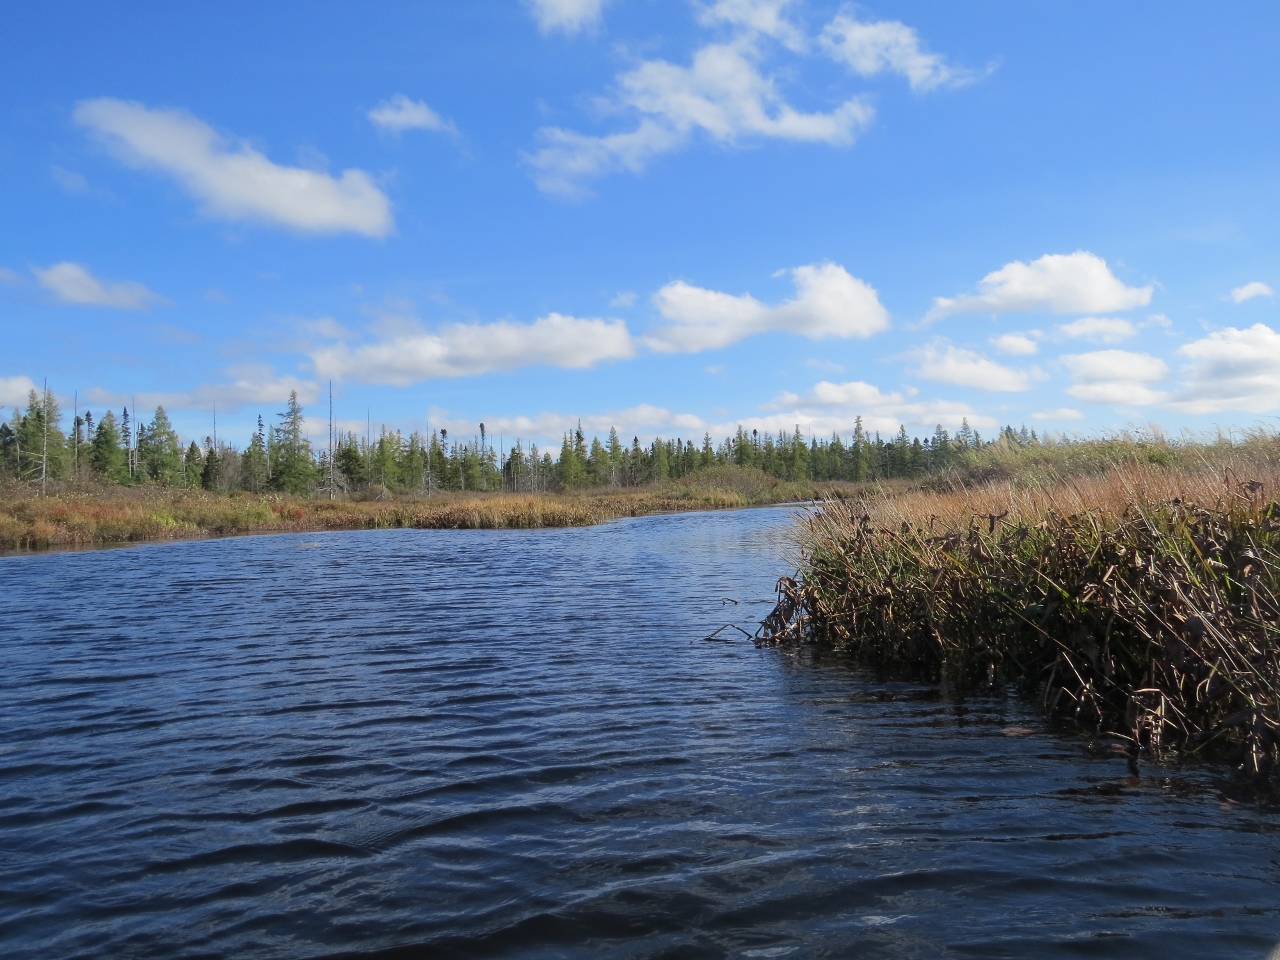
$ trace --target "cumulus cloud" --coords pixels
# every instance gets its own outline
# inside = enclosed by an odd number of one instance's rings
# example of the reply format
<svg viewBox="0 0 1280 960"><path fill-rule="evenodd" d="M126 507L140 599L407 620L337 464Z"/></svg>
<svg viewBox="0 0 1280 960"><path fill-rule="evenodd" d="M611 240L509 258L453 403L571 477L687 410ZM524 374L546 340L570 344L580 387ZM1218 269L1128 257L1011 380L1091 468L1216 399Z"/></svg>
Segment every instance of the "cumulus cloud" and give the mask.
<svg viewBox="0 0 1280 960"><path fill-rule="evenodd" d="M661 435L670 438L678 435L699 439L712 425L697 415L675 412L665 407L644 403L628 408L600 413L586 412L569 414L547 411L533 415L491 416L484 418L489 435L503 434L509 441L517 437L538 441L556 438L581 423L584 434L603 437L614 427L629 441L630 436L640 436L642 441ZM432 427L439 425L460 436L467 435L477 427L474 422L450 415L447 410L432 409Z"/></svg>
<svg viewBox="0 0 1280 960"><path fill-rule="evenodd" d="M1050 410L1037 412L1033 412L1030 416L1034 419L1043 421L1048 420L1077 420L1084 419L1084 415L1081 411L1068 407L1061 407Z"/></svg>
<svg viewBox="0 0 1280 960"><path fill-rule="evenodd" d="M1099 343L1110 344L1117 343L1136 335L1136 329L1130 321L1120 318L1091 317L1082 318L1065 324L1058 325L1057 330L1060 335L1069 339L1081 339Z"/></svg>
<svg viewBox="0 0 1280 960"><path fill-rule="evenodd" d="M133 310L147 310L153 305L166 304L170 301L137 282L120 282L102 281L96 278L82 265L73 262L63 261L46 268L31 268L38 283L62 302L83 305L102 306Z"/></svg>
<svg viewBox="0 0 1280 960"><path fill-rule="evenodd" d="M318 382L304 378L278 374L265 364L250 364L223 371L228 378L225 382L204 383L183 391L157 391L133 394L123 394L99 388L91 389L84 394L89 403L116 407L136 405L140 411L162 405L168 410L213 410L231 412L247 406L263 406L280 409L292 391L296 391L303 405L315 403L321 397Z"/></svg>
<svg viewBox="0 0 1280 960"><path fill-rule="evenodd" d="M527 0L539 28L544 34L558 30L571 35L596 26L601 20L604 6L607 0Z"/></svg>
<svg viewBox="0 0 1280 960"><path fill-rule="evenodd" d="M938 338L912 354L917 364L913 372L918 376L934 381L989 391L1016 392L1028 390L1032 382L1028 374L1001 365L973 351L958 347Z"/></svg>
<svg viewBox="0 0 1280 960"><path fill-rule="evenodd" d="M583 181L616 171L641 172L654 157L681 147L699 132L725 145L753 137L843 145L850 144L873 117L874 110L859 98L850 99L828 112L804 112L790 105L779 90L776 79L761 72L752 43L709 44L696 52L689 67L662 61L648 61L620 76L608 106L639 116L632 130L595 137L560 128L543 128L538 134L543 146L527 157L541 190L567 195L580 194Z"/></svg>
<svg viewBox="0 0 1280 960"><path fill-rule="evenodd" d="M823 263L799 267L790 271L797 290L795 297L776 306L768 306L749 294L735 295L693 286L680 280L666 285L655 294L652 301L669 324L646 336L645 343L658 352L693 352L724 347L752 335L772 330L783 330L814 339L868 337L889 327L889 316L872 287L834 263Z"/></svg>
<svg viewBox="0 0 1280 960"><path fill-rule="evenodd" d="M1070 371L1074 382L1066 392L1078 399L1090 402L1130 405L1149 405L1163 402L1168 397L1165 392L1153 388L1149 385L1163 379L1168 375L1168 367L1164 361L1149 354L1113 349L1064 356L1060 358Z"/></svg>
<svg viewBox="0 0 1280 960"><path fill-rule="evenodd" d="M771 37L794 51L803 51L808 44L803 32L787 18L786 11L794 5L794 0L718 0L700 10L699 19L705 24L727 24L751 34Z"/></svg>
<svg viewBox="0 0 1280 960"><path fill-rule="evenodd" d="M36 384L28 377L24 376L0 377L0 406L19 407L27 403L30 392L37 389Z"/></svg>
<svg viewBox="0 0 1280 960"><path fill-rule="evenodd" d="M819 42L827 54L862 76L872 76L884 72L896 73L906 78L912 90L922 92L971 82L974 77L970 71L956 69L948 65L941 56L927 51L915 30L898 21L864 22L849 14L843 13L834 18L822 31Z"/></svg>
<svg viewBox="0 0 1280 960"><path fill-rule="evenodd" d="M205 215L221 219L262 221L316 233L353 232L373 237L384 237L394 229L390 201L366 172L350 168L336 178L323 171L277 165L245 142L228 142L203 121L181 110L150 109L141 103L103 98L79 102L74 113L75 121L95 134L120 161L135 168L158 170L169 175L201 203Z"/></svg>
<svg viewBox="0 0 1280 960"><path fill-rule="evenodd" d="M808 395L782 393L768 406L783 411L766 417L744 421L744 425L773 433L782 430L790 431L796 423L821 435L852 430L856 416L861 418L865 430L893 433L901 426L930 429L939 424L949 429L959 428L966 419L972 427L987 428L996 426L996 421L963 403L945 400L919 400L899 392L886 392L865 381L834 382L823 381L816 384Z"/></svg>
<svg viewBox="0 0 1280 960"><path fill-rule="evenodd" d="M1273 289L1264 282L1254 281L1233 289L1229 295L1232 302L1239 304L1251 299L1262 296L1273 296Z"/></svg>
<svg viewBox="0 0 1280 960"><path fill-rule="evenodd" d="M1015 261L985 276L978 284L980 293L960 295L954 298L936 298L934 306L926 317L928 321L954 314L969 312L1007 313L1011 312L1098 313L1126 310L1150 304L1154 287L1129 287L1116 277L1103 259L1088 251L1077 251L1070 254L1049 254L1029 263Z"/></svg>
<svg viewBox="0 0 1280 960"><path fill-rule="evenodd" d="M1176 351L1190 362L1181 372L1182 389L1171 405L1176 409L1195 414L1224 412L1234 410L1255 413L1273 412L1280 407L1280 334L1267 325L1259 323L1246 329L1228 328L1182 346Z"/></svg>
<svg viewBox="0 0 1280 960"><path fill-rule="evenodd" d="M1032 336L1022 333L1013 332L991 338L990 343L1000 351L1007 354L1024 356L1033 355L1038 352L1038 343Z"/></svg>
<svg viewBox="0 0 1280 960"><path fill-rule="evenodd" d="M404 385L434 378L468 376L538 364L580 370L604 361L632 358L636 348L623 320L587 319L551 313L530 324L503 321L485 324L452 324L434 332L405 327L374 342L353 345L344 341L313 348L310 353L317 375L323 378L351 379L365 382Z"/></svg>
<svg viewBox="0 0 1280 960"><path fill-rule="evenodd" d="M382 129L395 133L418 129L445 133L456 134L457 130L453 122L443 118L424 102L412 100L403 94L397 94L389 99L381 102L367 114L369 120Z"/></svg>

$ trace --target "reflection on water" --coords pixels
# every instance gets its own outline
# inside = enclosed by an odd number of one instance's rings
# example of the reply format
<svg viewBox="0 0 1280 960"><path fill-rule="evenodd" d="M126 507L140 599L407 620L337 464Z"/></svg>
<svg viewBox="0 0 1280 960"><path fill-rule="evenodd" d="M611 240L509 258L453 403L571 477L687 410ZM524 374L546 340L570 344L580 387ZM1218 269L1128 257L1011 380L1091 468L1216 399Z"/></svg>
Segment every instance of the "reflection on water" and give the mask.
<svg viewBox="0 0 1280 960"><path fill-rule="evenodd" d="M745 626L768 607L720 601L764 599L783 566L776 545L785 510L650 517L582 530L519 532L389 531L221 540L112 552L3 559L5 684L0 689L0 952L9 957L113 956L932 957L1259 957L1280 940L1280 856L1274 815L1220 798L1201 775L1129 777L1123 758L1089 755L1016 700L948 701L921 687L861 680L838 661L697 640L731 617Z"/></svg>

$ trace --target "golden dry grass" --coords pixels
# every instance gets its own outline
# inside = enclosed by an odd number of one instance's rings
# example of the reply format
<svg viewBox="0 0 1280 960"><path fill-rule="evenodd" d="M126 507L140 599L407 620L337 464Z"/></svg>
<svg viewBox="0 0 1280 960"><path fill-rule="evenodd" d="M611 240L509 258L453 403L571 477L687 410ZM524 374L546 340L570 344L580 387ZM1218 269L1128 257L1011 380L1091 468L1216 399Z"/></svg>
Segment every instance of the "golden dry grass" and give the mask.
<svg viewBox="0 0 1280 960"><path fill-rule="evenodd" d="M783 584L783 603L768 624L774 642L805 640L842 647L868 666L945 683L958 691L1013 682L1039 694L1050 713L1129 739L1135 750L1227 754L1252 773L1263 774L1274 766L1280 745L1280 504L1271 498L1280 487L1280 465L1248 460L1170 470L1152 463L1128 462L1099 473L1056 482L1015 478L969 488L899 491L870 490L860 496L833 498L801 519L798 532L804 579Z"/></svg>
<svg viewBox="0 0 1280 960"><path fill-rule="evenodd" d="M620 517L706 509L726 509L812 497L833 486L778 484L754 470L722 468L701 479L633 490L607 490L572 493L446 493L429 497L357 501L241 494L226 496L199 490L179 490L149 486L67 488L43 497L27 483L0 487L0 549L25 550L193 538L231 534L381 528L495 529L585 526Z"/></svg>

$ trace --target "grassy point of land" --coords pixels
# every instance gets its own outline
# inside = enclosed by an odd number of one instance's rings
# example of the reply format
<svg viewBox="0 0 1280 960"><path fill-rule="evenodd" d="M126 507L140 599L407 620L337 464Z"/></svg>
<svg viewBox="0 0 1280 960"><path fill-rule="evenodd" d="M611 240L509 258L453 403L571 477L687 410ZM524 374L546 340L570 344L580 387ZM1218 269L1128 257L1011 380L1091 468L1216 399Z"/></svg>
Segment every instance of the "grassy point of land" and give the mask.
<svg viewBox="0 0 1280 960"><path fill-rule="evenodd" d="M839 647L870 668L945 684L957 693L1014 683L1040 698L1049 714L1127 740L1131 754L1227 758L1254 776L1276 771L1280 747L1280 440L1258 435L1240 444L1107 444L1015 451L992 451L951 474L898 492L870 487L857 495L832 497L799 520L802 579L781 581L782 602L766 625L767 639L781 643L802 641Z"/></svg>
<svg viewBox="0 0 1280 960"><path fill-rule="evenodd" d="M610 488L560 493L438 493L434 495L367 500L240 493L231 495L150 485L124 486L56 484L42 496L38 487L23 482L0 486L0 550L28 550L195 538L233 534L388 528L467 529L531 528L584 526L622 517L668 512L735 508L815 498L852 485L780 482L756 469L728 466L708 468L681 481L622 490Z"/></svg>

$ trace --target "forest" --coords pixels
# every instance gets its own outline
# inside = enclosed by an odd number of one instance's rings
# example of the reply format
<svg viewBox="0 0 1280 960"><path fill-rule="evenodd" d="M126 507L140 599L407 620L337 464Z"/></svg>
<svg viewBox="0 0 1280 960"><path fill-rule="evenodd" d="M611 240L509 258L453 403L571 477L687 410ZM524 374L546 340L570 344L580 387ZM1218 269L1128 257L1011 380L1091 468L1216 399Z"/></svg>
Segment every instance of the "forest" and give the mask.
<svg viewBox="0 0 1280 960"><path fill-rule="evenodd" d="M256 493L275 491L297 496L352 496L461 491L547 492L606 487L639 487L687 477L711 467L730 465L755 468L782 482L857 482L935 476L956 465L967 453L992 445L1025 447L1041 443L1035 432L1006 426L994 440L986 440L966 422L953 435L940 425L927 438L911 437L903 425L890 439L864 430L859 417L850 436L815 437L795 431L772 435L741 429L717 442L707 433L699 441L679 437L624 441L614 428L605 439L585 437L580 425L565 432L556 452L519 440L497 444L482 422L470 438L460 438L441 428L426 435L381 427L376 434L337 433L317 448L306 431L304 412L295 392L270 425L259 415L256 432L241 446L211 435L183 444L162 406L145 421L129 409L74 412L68 430L57 398L48 389L31 393L25 410L17 409L0 427L0 478L43 485L67 480Z"/></svg>

